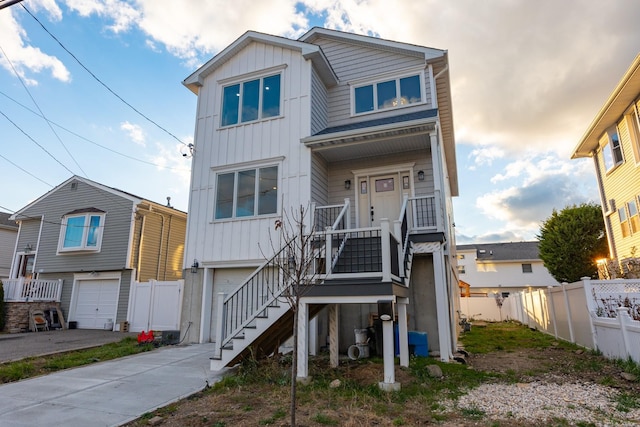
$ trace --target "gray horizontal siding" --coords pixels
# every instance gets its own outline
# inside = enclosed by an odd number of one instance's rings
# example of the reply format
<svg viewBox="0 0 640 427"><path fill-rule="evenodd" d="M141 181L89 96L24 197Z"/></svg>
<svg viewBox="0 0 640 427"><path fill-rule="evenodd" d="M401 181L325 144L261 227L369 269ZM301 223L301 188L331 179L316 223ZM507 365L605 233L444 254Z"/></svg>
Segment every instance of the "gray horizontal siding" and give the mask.
<svg viewBox="0 0 640 427"><path fill-rule="evenodd" d="M327 90L314 68L313 70L311 84L312 82L311 93L311 135L313 135L327 127Z"/></svg>
<svg viewBox="0 0 640 427"><path fill-rule="evenodd" d="M132 218L133 202L77 180L77 189L72 189L70 183L49 194L27 209L24 214L30 217L44 215L44 221L40 238L37 247L36 272L52 272L121 270L127 265L126 260ZM90 207L99 209L106 212L100 253L70 253L62 255L57 255L57 250L61 227L62 217L69 212ZM39 221L23 221L23 229L28 224L24 238L36 240ZM21 237L21 242L28 242Z"/></svg>
<svg viewBox="0 0 640 427"><path fill-rule="evenodd" d="M319 154L315 153L312 156L311 188L311 201L316 203L318 206L327 205L328 203L328 174L327 165L324 159Z"/></svg>

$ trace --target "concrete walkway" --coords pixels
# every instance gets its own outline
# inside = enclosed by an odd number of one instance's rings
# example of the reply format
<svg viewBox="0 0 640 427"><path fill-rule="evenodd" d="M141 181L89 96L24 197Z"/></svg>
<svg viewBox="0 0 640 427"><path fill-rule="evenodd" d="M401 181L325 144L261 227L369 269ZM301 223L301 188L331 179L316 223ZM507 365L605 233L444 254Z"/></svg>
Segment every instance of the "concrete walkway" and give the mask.
<svg viewBox="0 0 640 427"><path fill-rule="evenodd" d="M212 384L220 378L222 373L209 371L209 359L213 353L213 344L200 344L196 345L163 347L154 351L51 374L14 383L0 385L0 423L3 427L62 426L68 427L105 426L118 426L137 418L143 414L188 396L203 389L207 383Z"/></svg>

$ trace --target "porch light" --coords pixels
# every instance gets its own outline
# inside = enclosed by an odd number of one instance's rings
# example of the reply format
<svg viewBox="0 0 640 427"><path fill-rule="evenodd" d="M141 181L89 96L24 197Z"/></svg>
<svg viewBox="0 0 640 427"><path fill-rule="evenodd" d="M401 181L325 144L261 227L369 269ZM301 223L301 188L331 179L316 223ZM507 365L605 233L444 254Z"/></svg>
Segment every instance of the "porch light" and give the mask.
<svg viewBox="0 0 640 427"><path fill-rule="evenodd" d="M345 180L344 185L346 190L350 190L351 186L351 180Z"/></svg>
<svg viewBox="0 0 640 427"><path fill-rule="evenodd" d="M418 170L418 180L420 181L424 181L425 177L424 171L420 170L419 172Z"/></svg>
<svg viewBox="0 0 640 427"><path fill-rule="evenodd" d="M26 247L24 248L24 252L27 254L31 252L32 251L32 247L30 243L27 243Z"/></svg>
<svg viewBox="0 0 640 427"><path fill-rule="evenodd" d="M191 266L191 273L196 274L198 272L199 264L197 260L198 259L194 259L193 264Z"/></svg>

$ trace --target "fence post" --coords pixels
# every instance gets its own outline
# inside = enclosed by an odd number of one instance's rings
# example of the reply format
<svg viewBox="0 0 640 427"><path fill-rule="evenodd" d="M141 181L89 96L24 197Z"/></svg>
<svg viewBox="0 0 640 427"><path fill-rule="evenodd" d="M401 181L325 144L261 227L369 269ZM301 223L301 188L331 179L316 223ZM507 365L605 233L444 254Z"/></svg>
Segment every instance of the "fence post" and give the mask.
<svg viewBox="0 0 640 427"><path fill-rule="evenodd" d="M592 336L593 347L594 351L598 349L598 344L596 326L595 328L594 320L597 316L597 306L593 297L593 285L591 281L590 277L582 277L583 289L585 293L585 299L587 303L587 312L590 313L589 318L590 328Z"/></svg>
<svg viewBox="0 0 640 427"><path fill-rule="evenodd" d="M568 326L569 330L570 340L571 343L575 343L572 320L570 303L567 294L566 286L569 284L566 282L564 282L560 285L562 286L564 302L565 302L565 306L567 313L567 318Z"/></svg>
<svg viewBox="0 0 640 427"><path fill-rule="evenodd" d="M382 282L389 282L391 279L391 259L390 234L391 236L389 220L385 218L380 220L381 232L381 242L382 264Z"/></svg>
<svg viewBox="0 0 640 427"><path fill-rule="evenodd" d="M398 257L399 269L399 277L405 278L405 273L403 253L404 249L404 242L401 229L401 221L397 220L393 220L393 233L396 237L399 243L397 246Z"/></svg>
<svg viewBox="0 0 640 427"><path fill-rule="evenodd" d="M550 306L550 313L554 331L554 336L556 339L558 338L557 325L556 315L553 294L553 286L548 286L548 306Z"/></svg>
<svg viewBox="0 0 640 427"><path fill-rule="evenodd" d="M333 235L331 232L333 228L329 226L325 228L325 273L327 276L331 274L332 270L332 241Z"/></svg>
<svg viewBox="0 0 640 427"><path fill-rule="evenodd" d="M344 200L347 207L347 209L345 213L346 217L345 222L345 229L347 229L347 230L351 228L351 214L350 212L351 208L350 204L350 200L349 198L345 198Z"/></svg>
<svg viewBox="0 0 640 427"><path fill-rule="evenodd" d="M625 350L625 354L627 358L631 357L631 352L629 338L627 328L628 320L631 320L628 311L627 307L617 307L617 316L619 323L621 331L624 346Z"/></svg>
<svg viewBox="0 0 640 427"><path fill-rule="evenodd" d="M222 292L218 293L218 308L216 311L216 329L214 355L215 358L220 358L221 356L222 345L224 328L224 320L226 316L224 308L224 302L226 298L227 294Z"/></svg>

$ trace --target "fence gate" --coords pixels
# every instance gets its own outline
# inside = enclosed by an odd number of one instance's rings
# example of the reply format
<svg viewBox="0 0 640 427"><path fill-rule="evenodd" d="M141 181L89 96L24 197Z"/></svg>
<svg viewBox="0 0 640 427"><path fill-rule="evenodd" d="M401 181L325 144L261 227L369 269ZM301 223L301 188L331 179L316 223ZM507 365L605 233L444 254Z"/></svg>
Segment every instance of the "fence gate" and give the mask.
<svg viewBox="0 0 640 427"><path fill-rule="evenodd" d="M131 293L128 319L130 324L130 331L135 332L154 330L160 331L175 330L179 330L182 301L182 293L184 285L184 280L172 281L161 281L151 280L143 283L134 282Z"/></svg>

